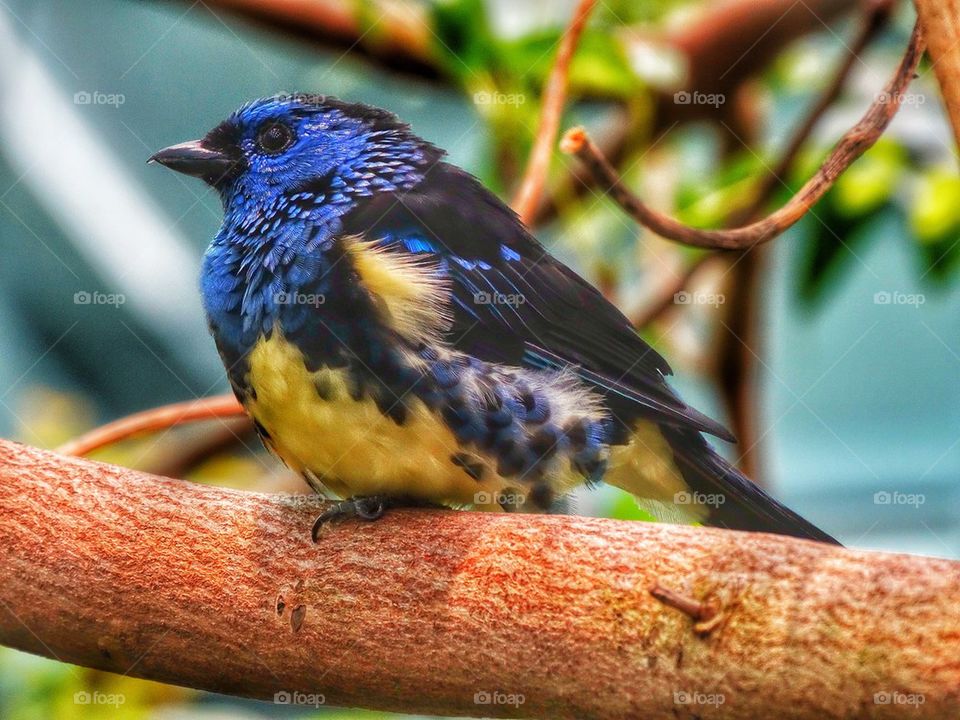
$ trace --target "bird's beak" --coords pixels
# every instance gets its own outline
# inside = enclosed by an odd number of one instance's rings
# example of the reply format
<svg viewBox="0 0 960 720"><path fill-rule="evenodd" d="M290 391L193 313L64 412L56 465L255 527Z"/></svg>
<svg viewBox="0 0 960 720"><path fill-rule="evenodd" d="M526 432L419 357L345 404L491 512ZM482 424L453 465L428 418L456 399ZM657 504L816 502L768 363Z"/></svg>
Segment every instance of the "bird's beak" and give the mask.
<svg viewBox="0 0 960 720"><path fill-rule="evenodd" d="M201 140L197 140L174 145L160 150L148 159L148 163L156 162L178 172L203 179L211 184L215 184L231 174L236 170L242 161L239 157L222 151L208 148L203 146Z"/></svg>

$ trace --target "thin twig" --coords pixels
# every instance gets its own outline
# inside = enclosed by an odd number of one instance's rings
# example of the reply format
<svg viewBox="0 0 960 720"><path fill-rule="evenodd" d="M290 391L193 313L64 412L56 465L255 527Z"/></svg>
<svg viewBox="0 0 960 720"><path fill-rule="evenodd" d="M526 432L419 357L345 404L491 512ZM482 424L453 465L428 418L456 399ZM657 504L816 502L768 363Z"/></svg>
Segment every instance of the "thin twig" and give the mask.
<svg viewBox="0 0 960 720"><path fill-rule="evenodd" d="M125 417L97 428L59 447L56 452L69 455L83 456L103 447L142 433L161 430L183 423L202 420L233 418L244 413L243 409L233 395L222 395L191 401L180 402L151 409Z"/></svg>
<svg viewBox="0 0 960 720"><path fill-rule="evenodd" d="M727 288L728 301L722 310L726 317L717 336L713 355L716 359L714 368L729 415L733 431L740 443L738 467L762 486L764 467L759 425L760 387L757 382L759 358L763 353L764 334L760 322L760 289L769 251L768 247L757 247L729 256ZM734 212L728 220L727 227L734 227L758 220L778 187L785 184L785 180L799 153L819 121L839 96L859 56L884 27L890 16L893 4L892 0L868 0L856 32L833 74L832 80L798 126L774 167L761 178L753 200L743 212Z"/></svg>
<svg viewBox="0 0 960 720"><path fill-rule="evenodd" d="M566 98L570 66L578 43L590 13L596 4L596 0L580 0L569 26L561 38L555 61L546 85L535 141L520 187L512 205L524 223L530 223L538 207L549 170L550 161L558 132Z"/></svg>
<svg viewBox="0 0 960 720"><path fill-rule="evenodd" d="M658 583L650 589L650 594L659 601L684 613L695 621L694 630L697 634L704 635L708 634L719 626L724 620L719 602L716 598L700 601L663 586Z"/></svg>
<svg viewBox="0 0 960 720"><path fill-rule="evenodd" d="M689 597L683 594L657 584L650 589L650 594L661 602L682 612L697 621L710 619L717 611L715 606Z"/></svg>
<svg viewBox="0 0 960 720"><path fill-rule="evenodd" d="M745 210L732 216L728 224L733 227L755 220L792 167L800 150L811 134L817 123L838 98L859 56L886 23L893 5L893 0L876 0L863 18L856 36L849 45L829 84L795 130L775 165L759 182L753 200ZM675 305L674 297L687 288L694 278L718 256L711 254L695 258L686 269L663 288L651 302L634 317L633 323L638 329L646 327Z"/></svg>
<svg viewBox="0 0 960 720"><path fill-rule="evenodd" d="M874 0L862 19L856 35L847 47L830 83L793 133L778 162L760 180L753 202L742 212L732 218L730 225L734 226L755 220L780 184L784 182L800 151L821 118L838 98L861 54L887 23L893 6L893 0Z"/></svg>
<svg viewBox="0 0 960 720"><path fill-rule="evenodd" d="M647 205L627 188L617 172L602 154L583 128L574 128L567 132L561 144L563 151L574 154L589 166L594 174L608 186L611 197L638 222L665 238L693 246L714 249L740 250L750 248L775 238L802 218L833 184L839 175L876 142L898 110L905 90L913 78L923 49L923 42L920 30L916 24L906 52L895 74L858 123L844 135L815 175L781 208L762 220L740 228L712 230L693 228L655 210Z"/></svg>

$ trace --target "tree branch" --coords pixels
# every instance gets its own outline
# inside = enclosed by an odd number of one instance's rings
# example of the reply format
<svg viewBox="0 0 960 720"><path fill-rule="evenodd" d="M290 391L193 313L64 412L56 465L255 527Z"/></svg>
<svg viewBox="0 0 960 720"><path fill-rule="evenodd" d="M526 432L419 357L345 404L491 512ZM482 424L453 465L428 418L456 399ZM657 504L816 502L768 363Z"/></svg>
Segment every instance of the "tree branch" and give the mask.
<svg viewBox="0 0 960 720"><path fill-rule="evenodd" d="M764 175L758 184L753 200L744 211L733 216L727 224L734 226L755 220L776 189L779 183L783 183L803 145L809 137L817 123L837 99L859 55L869 44L888 20L895 0L872 0L856 35L845 52L830 82L793 133L772 169ZM717 256L708 253L693 260L687 268L665 284L647 306L634 316L632 324L639 329L646 327L674 305L674 297L686 288L705 266L709 265Z"/></svg>
<svg viewBox="0 0 960 720"><path fill-rule="evenodd" d="M920 23L929 39L929 53L947 113L953 129L955 140L960 147L960 0L915 0Z"/></svg>
<svg viewBox="0 0 960 720"><path fill-rule="evenodd" d="M743 250L773 239L797 222L832 186L838 176L876 142L896 113L903 98L903 92L913 78L923 50L923 42L918 24L914 29L908 48L894 76L857 124L843 136L815 175L781 208L762 220L743 227L731 229L706 230L691 227L657 211L647 205L627 188L615 169L602 154L582 127L569 130L562 141L562 149L580 158L600 181L606 184L613 199L638 222L665 238L693 246L714 249Z"/></svg>
<svg viewBox="0 0 960 720"><path fill-rule="evenodd" d="M545 87L536 137L521 184L512 204L524 224L530 224L540 202L546 180L565 103L570 67L579 39L597 0L580 0L569 25L560 41L555 60Z"/></svg>
<svg viewBox="0 0 960 720"><path fill-rule="evenodd" d="M143 433L161 430L183 423L205 420L234 418L245 414L243 408L232 394L227 394L189 401L180 402L150 409L127 416L97 428L59 447L57 451L65 455L84 456L98 449Z"/></svg>
<svg viewBox="0 0 960 720"><path fill-rule="evenodd" d="M317 498L262 495L185 483L0 441L0 643L71 663L229 694L269 699L279 692L321 694L326 704L452 715L595 719L672 718L692 712L726 718L945 718L960 714L960 664L954 651L960 634L960 563L937 559L861 552L776 536L591 518L435 511L398 511L373 524L351 520L327 529L316 546L309 539L310 522L323 505ZM894 693L923 698L921 705L881 704ZM723 705L686 707L686 700L708 697ZM697 620L675 609L683 597Z"/></svg>
<svg viewBox="0 0 960 720"><path fill-rule="evenodd" d="M862 53L888 22L895 0L870 0L869 5L860 22L858 31L849 46L845 45L841 60L835 70L830 82L795 130L775 165L763 176L755 193L754 200L739 218L734 218L730 224L734 225L755 220L778 187L786 182L786 178L800 151L821 118L838 98L852 70Z"/></svg>
<svg viewBox="0 0 960 720"><path fill-rule="evenodd" d="M222 8L295 34L332 45L346 52L364 55L388 68L432 79L440 78L443 74L437 51L437 38L432 28L429 8L421 3L379 1L359 2L351 0L208 0L203 5L212 13L211 7Z"/></svg>

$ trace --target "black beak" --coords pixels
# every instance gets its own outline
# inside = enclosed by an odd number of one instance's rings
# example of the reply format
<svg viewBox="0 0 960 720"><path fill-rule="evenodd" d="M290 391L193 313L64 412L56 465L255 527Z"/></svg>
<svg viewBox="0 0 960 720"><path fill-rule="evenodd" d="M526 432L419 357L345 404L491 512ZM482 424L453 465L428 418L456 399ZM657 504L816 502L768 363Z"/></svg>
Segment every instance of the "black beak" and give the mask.
<svg viewBox="0 0 960 720"><path fill-rule="evenodd" d="M202 141L197 140L174 145L160 150L148 159L148 163L156 162L178 172L203 179L211 185L215 185L242 169L242 158L224 151L211 149L203 146Z"/></svg>

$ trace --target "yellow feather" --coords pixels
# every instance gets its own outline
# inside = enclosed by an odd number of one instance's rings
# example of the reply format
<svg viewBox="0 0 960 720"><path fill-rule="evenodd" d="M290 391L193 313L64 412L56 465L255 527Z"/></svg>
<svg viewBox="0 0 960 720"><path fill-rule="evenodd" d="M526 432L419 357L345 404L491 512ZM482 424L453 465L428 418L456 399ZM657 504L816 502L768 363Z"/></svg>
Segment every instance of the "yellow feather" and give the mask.
<svg viewBox="0 0 960 720"><path fill-rule="evenodd" d="M604 481L633 494L640 505L662 520L673 522L702 522L709 513L705 506L694 503L687 484L673 459L672 450L654 422L638 420L627 444L611 447L608 469L604 477Z"/></svg>
<svg viewBox="0 0 960 720"><path fill-rule="evenodd" d="M404 337L415 343L435 341L442 332L450 327L452 319L449 307L449 285L439 276L433 263L411 254L388 249L355 236L343 238L343 243L363 286L378 302L380 311L387 325Z"/></svg>
<svg viewBox="0 0 960 720"><path fill-rule="evenodd" d="M408 396L408 417L401 426L382 414L372 399L353 400L348 375L341 369L326 369L308 373L300 351L275 331L269 340L261 339L249 355L249 381L257 398L247 401L247 409L270 435L269 446L289 467L309 477L313 476L340 497L381 494L407 495L435 502L462 505L480 504L485 509L500 509L496 504L483 501L510 490L509 483L487 462L481 481L476 481L450 459L461 450L448 427L419 400ZM319 382L323 396L316 391Z"/></svg>

